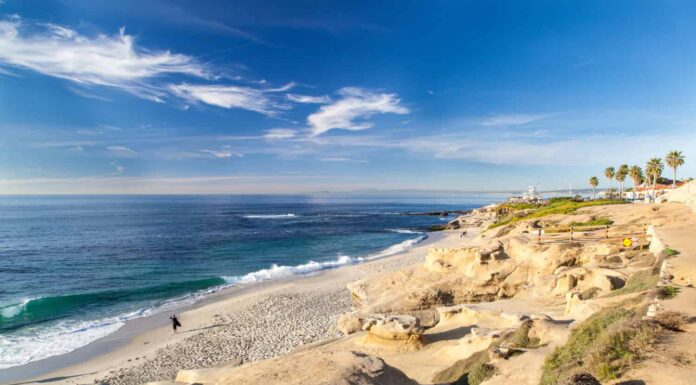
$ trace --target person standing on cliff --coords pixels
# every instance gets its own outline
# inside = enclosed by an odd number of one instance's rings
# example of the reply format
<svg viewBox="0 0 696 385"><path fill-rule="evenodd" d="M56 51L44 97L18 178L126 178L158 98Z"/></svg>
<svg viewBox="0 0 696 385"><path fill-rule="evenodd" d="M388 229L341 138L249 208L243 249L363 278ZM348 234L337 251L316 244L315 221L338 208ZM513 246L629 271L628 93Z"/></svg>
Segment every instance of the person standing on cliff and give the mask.
<svg viewBox="0 0 696 385"><path fill-rule="evenodd" d="M174 333L178 332L177 331L177 328L182 326L178 319L176 315L172 315L170 318L171 322L172 320L172 325Z"/></svg>

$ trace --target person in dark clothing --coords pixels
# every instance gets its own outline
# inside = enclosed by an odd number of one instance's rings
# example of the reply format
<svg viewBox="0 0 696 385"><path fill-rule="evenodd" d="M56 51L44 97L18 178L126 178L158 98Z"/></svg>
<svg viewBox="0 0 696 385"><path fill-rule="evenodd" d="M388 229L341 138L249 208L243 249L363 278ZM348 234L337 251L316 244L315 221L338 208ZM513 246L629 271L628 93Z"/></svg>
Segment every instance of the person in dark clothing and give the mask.
<svg viewBox="0 0 696 385"><path fill-rule="evenodd" d="M178 319L176 315L172 315L170 318L171 322L172 320L172 325L174 333L178 332L177 331L177 328L182 326Z"/></svg>

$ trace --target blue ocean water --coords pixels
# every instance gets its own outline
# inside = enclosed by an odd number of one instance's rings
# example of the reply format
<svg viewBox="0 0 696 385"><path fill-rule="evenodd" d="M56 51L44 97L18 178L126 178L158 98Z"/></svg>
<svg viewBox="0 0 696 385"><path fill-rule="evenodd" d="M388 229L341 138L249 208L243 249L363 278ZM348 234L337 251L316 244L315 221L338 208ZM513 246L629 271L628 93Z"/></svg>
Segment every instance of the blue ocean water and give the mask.
<svg viewBox="0 0 696 385"><path fill-rule="evenodd" d="M428 235L423 230L444 220L435 216L400 215L404 213L474 208L500 199L493 195L468 195L425 197L406 197L297 195L293 196L102 196L0 197L0 369L68 352L115 331L128 319L170 309L194 302L206 294L223 287L313 272L395 253L416 244Z"/></svg>

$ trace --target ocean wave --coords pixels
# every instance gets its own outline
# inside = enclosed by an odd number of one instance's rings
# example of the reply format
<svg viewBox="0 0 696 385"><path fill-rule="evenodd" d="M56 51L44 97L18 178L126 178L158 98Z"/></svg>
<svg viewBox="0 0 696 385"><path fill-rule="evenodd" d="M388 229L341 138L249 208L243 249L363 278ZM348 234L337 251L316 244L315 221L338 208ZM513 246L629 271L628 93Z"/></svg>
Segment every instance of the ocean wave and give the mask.
<svg viewBox="0 0 696 385"><path fill-rule="evenodd" d="M26 327L57 319L84 314L88 310L92 313L95 308L124 303L141 302L157 302L161 304L166 304L173 298L210 288L220 286L226 282L220 277L165 284L128 290L115 290L99 292L94 292L57 296L48 296L28 299L0 308L0 334Z"/></svg>
<svg viewBox="0 0 696 385"><path fill-rule="evenodd" d="M97 321L61 321L50 328L34 329L26 330L21 333L8 335L0 335L0 369L2 369L25 364L29 362L57 355L68 353L116 331L124 324L126 316L102 319Z"/></svg>
<svg viewBox="0 0 696 385"><path fill-rule="evenodd" d="M426 233L391 246L376 253L363 257L340 256L333 260L319 262L311 261L295 266L272 265L268 268L259 270L240 276L227 276L175 283L126 291L114 291L28 299L0 308L0 357L0 369L21 365L37 360L70 352L117 331L128 320L160 313L192 304L210 294L229 287L305 275L385 257L405 251L427 238ZM49 328L41 326L41 322L71 315L80 308L102 305L104 300L108 302L128 300L130 298L143 298L147 293L151 299L159 299L155 305L117 316L93 320L60 320ZM8 334L2 331L15 330Z"/></svg>
<svg viewBox="0 0 696 385"><path fill-rule="evenodd" d="M286 213L288 214L253 214L245 215L242 217L249 219L274 219L291 218L296 217L296 215L291 213Z"/></svg>
<svg viewBox="0 0 696 385"><path fill-rule="evenodd" d="M422 232L408 229L387 229L391 232L399 233L404 234L422 234Z"/></svg>
<svg viewBox="0 0 696 385"><path fill-rule="evenodd" d="M259 270L240 276L223 276L222 278L230 285L246 284L255 283L277 279L289 278L295 276L299 276L348 265L355 264L388 256L402 252L412 247L427 238L427 235L423 234L418 237L393 245L377 253L364 257L359 257L341 256L334 260L319 262L311 260L303 264L292 266L273 264L268 268Z"/></svg>

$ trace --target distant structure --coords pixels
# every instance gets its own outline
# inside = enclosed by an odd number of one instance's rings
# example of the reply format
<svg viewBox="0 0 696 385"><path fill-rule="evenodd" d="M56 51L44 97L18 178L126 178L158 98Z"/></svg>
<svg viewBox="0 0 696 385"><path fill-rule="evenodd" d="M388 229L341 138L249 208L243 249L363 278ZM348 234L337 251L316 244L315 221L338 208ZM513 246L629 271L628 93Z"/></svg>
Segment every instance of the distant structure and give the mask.
<svg viewBox="0 0 696 385"><path fill-rule="evenodd" d="M534 186L529 186L527 191L523 192L521 196L513 196L509 198L509 202L514 203L537 202L543 199L542 198L537 189L536 185L532 185Z"/></svg>
<svg viewBox="0 0 696 385"><path fill-rule="evenodd" d="M627 199L644 200L648 201L653 194L653 185L642 185L636 187L631 191L625 192L624 194ZM672 190L672 184L671 180L667 180L666 183L657 183L655 186L655 195L658 197ZM686 183L683 181L676 181L675 184L676 187L681 187Z"/></svg>

